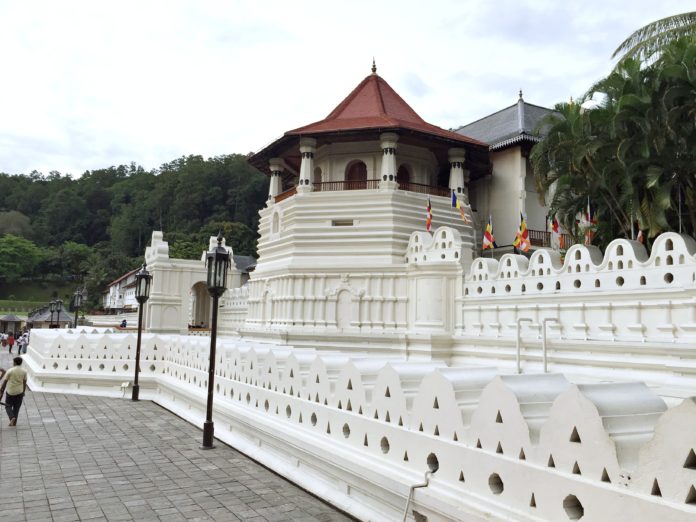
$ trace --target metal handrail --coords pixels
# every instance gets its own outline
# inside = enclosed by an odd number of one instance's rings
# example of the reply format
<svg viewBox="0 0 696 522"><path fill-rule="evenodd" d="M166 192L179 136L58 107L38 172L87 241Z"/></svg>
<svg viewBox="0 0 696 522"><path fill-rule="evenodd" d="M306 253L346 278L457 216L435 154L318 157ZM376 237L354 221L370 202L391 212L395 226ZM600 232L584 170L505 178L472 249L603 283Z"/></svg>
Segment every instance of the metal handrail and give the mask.
<svg viewBox="0 0 696 522"><path fill-rule="evenodd" d="M521 375L521 323L526 322L533 323L533 320L530 318L517 318L517 326L516 349L516 355L517 373Z"/></svg>
<svg viewBox="0 0 696 522"><path fill-rule="evenodd" d="M547 342L546 327L547 323L554 323L558 324L560 322L555 318L548 317L543 319L542 324L543 335L542 338L543 363L543 369L544 373L548 373L548 367L547 369L548 364L547 351Z"/></svg>

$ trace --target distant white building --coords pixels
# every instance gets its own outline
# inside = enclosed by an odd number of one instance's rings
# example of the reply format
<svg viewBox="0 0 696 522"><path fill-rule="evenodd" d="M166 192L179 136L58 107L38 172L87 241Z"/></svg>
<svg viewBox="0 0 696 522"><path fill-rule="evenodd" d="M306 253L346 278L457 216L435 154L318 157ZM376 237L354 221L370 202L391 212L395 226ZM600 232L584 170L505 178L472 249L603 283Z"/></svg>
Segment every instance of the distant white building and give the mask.
<svg viewBox="0 0 696 522"><path fill-rule="evenodd" d="M128 312L136 310L138 306L135 296L135 274L141 269L139 267L130 271L111 282L102 296L102 306L104 310L110 313L115 313Z"/></svg>

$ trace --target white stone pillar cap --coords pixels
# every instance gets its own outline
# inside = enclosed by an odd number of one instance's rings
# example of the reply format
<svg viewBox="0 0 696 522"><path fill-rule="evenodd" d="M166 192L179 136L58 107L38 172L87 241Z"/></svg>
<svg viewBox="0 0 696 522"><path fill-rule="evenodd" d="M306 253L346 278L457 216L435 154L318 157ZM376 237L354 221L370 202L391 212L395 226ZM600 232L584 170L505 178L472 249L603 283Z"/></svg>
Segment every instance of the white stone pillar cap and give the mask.
<svg viewBox="0 0 696 522"><path fill-rule="evenodd" d="M271 158L269 161L269 168L271 172L279 171L283 171L284 169L284 163L282 159L280 158Z"/></svg>
<svg viewBox="0 0 696 522"><path fill-rule="evenodd" d="M466 150L462 148L450 148L448 151L448 158L450 162L464 162L466 157Z"/></svg>
<svg viewBox="0 0 696 522"><path fill-rule="evenodd" d="M300 139L300 152L314 152L317 144L317 140L313 138L308 137L304 137Z"/></svg>
<svg viewBox="0 0 696 522"><path fill-rule="evenodd" d="M387 132L380 134L380 141L381 141L383 145L382 144L383 148L385 146L385 142L389 143L392 147L395 147L397 142L399 138L399 135L393 132Z"/></svg>

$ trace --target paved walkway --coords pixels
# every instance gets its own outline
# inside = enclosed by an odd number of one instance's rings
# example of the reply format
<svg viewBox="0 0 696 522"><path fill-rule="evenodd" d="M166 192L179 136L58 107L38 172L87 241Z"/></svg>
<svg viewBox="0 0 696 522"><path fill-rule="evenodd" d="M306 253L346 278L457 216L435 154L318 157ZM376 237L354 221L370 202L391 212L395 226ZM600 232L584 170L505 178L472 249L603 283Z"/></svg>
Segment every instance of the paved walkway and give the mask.
<svg viewBox="0 0 696 522"><path fill-rule="evenodd" d="M16 428L10 427L3 407L0 418L0 520L13 521L158 521L269 521L328 522L353 520L231 448L217 441L214 450L200 451L202 431L153 403L72 395L27 392ZM5 351L0 356L0 367L8 368L11 360Z"/></svg>

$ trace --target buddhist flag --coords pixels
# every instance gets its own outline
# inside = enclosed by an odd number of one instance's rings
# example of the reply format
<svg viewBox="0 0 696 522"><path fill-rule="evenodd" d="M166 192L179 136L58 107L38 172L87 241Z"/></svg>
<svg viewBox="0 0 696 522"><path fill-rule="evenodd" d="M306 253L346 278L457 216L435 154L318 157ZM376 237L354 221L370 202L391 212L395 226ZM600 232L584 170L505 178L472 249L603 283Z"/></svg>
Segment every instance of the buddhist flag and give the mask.
<svg viewBox="0 0 696 522"><path fill-rule="evenodd" d="M554 240L555 244L558 245L558 250L564 249L565 245L564 244L564 239L563 235L560 231L560 226L555 215L552 220L552 233Z"/></svg>
<svg viewBox="0 0 696 522"><path fill-rule="evenodd" d="M433 218L431 202L430 197L428 197L427 205L426 210L426 231L430 232Z"/></svg>
<svg viewBox="0 0 696 522"><path fill-rule="evenodd" d="M514 241L513 242L513 246L517 249L523 252L527 252L530 248L529 233L522 213L520 213L520 224Z"/></svg>
<svg viewBox="0 0 696 522"><path fill-rule="evenodd" d="M492 218L493 217L489 216L489 220L483 234L483 241L482 250L497 248L497 244L495 243L495 239L493 234L492 223Z"/></svg>
<svg viewBox="0 0 696 522"><path fill-rule="evenodd" d="M581 227L584 228L585 241L584 241L587 246L591 245L594 235L597 223L596 216L593 216L592 210L589 197L588 196L587 210L583 214L581 222Z"/></svg>
<svg viewBox="0 0 696 522"><path fill-rule="evenodd" d="M464 207L459 200L454 190L452 190L452 195L451 204L452 208L456 208L459 212L462 219L466 224L471 224L471 220L467 217L465 212Z"/></svg>
<svg viewBox="0 0 696 522"><path fill-rule="evenodd" d="M644 236L642 230L643 229L639 229L638 234L636 240L641 243L644 243Z"/></svg>

